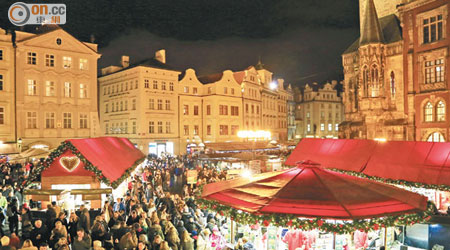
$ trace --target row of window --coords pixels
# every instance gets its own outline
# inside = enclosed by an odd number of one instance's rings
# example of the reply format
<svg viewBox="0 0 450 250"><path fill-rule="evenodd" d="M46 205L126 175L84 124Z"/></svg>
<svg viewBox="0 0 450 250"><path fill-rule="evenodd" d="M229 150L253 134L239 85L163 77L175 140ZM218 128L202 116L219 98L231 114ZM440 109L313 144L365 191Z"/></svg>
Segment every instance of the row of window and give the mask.
<svg viewBox="0 0 450 250"><path fill-rule="evenodd" d="M159 89L159 84L157 80L153 80L152 85L152 89L156 89L155 90ZM165 81L161 81L161 82L160 86L161 90L167 90L167 83ZM144 88L150 88L150 80L148 79L144 79ZM174 84L175 83L171 82L169 84L169 89L170 91L174 91Z"/></svg>
<svg viewBox="0 0 450 250"><path fill-rule="evenodd" d="M250 107L251 107L251 112L250 112L251 114L255 114L255 106L256 108L256 114L258 114L259 116L260 108L257 104L256 106L252 104ZM249 104L246 104L245 107L246 113L250 113L249 112Z"/></svg>
<svg viewBox="0 0 450 250"><path fill-rule="evenodd" d="M323 92L321 96L320 93L308 93L310 94L305 94L305 100L308 100L315 96L322 97L322 100L334 100L336 96L335 94L324 94Z"/></svg>
<svg viewBox="0 0 450 250"><path fill-rule="evenodd" d="M121 101L111 102L111 112L127 111L128 109L128 100L124 100L126 101ZM136 99L132 99L131 110L136 110ZM109 113L109 103L106 103L105 106L105 113Z"/></svg>
<svg viewBox="0 0 450 250"><path fill-rule="evenodd" d="M110 128L110 126L109 123L105 123L105 134L128 134L128 122L118 122L116 123L112 123ZM131 132L132 134L136 134L137 128L136 121L133 121L132 123Z"/></svg>
<svg viewBox="0 0 450 250"><path fill-rule="evenodd" d="M163 134L170 134L171 132L171 123L170 121L166 121L165 124L165 131L163 125L163 121L157 121L156 125L158 126L155 129L155 121L150 121L149 124L149 134L156 134L154 133Z"/></svg>
<svg viewBox="0 0 450 250"><path fill-rule="evenodd" d="M61 64L62 68L66 69L70 69L74 67L72 57L68 56L63 56L61 59ZM38 61L38 56L36 52L27 52L27 59L26 57L27 64L32 65L37 65ZM55 55L51 54L45 54L45 66L48 67L55 67L56 64L55 59ZM78 62L78 69L83 70L88 70L88 60L83 58L80 58Z"/></svg>
<svg viewBox="0 0 450 250"><path fill-rule="evenodd" d="M278 112L286 112L286 106L284 105L278 105Z"/></svg>
<svg viewBox="0 0 450 250"><path fill-rule="evenodd" d="M271 110L276 110L276 105L277 101L273 98L270 98L274 100L265 99L264 97L263 102L263 108Z"/></svg>
<svg viewBox="0 0 450 250"><path fill-rule="evenodd" d="M56 85L54 81L45 81L45 96L52 97L58 96L57 95L57 89ZM32 79L28 79L27 84L27 94L30 96L34 96L38 94L38 86L37 81ZM70 82L64 82L62 87L63 93L63 97L67 97L68 98L73 97L73 84ZM79 89L78 97L81 98L88 98L88 85L85 83L81 83L80 82L78 91Z"/></svg>
<svg viewBox="0 0 450 250"><path fill-rule="evenodd" d="M230 109L228 109L228 105L219 105L219 115L227 115L230 113L227 111L231 110L230 111L231 116L239 116L239 107L237 106L230 106ZM189 105L183 105L183 115L189 115L190 113ZM198 114L199 116L199 106L197 105L193 105L193 115L197 116ZM206 105L206 115L211 115L211 105Z"/></svg>
<svg viewBox="0 0 450 250"><path fill-rule="evenodd" d="M133 90L133 88L138 89L138 80L136 80L134 84L133 81L132 81L119 84L116 84L108 86L103 87L103 95L107 95L112 94L119 93L124 91Z"/></svg>
<svg viewBox="0 0 450 250"><path fill-rule="evenodd" d="M321 131L325 131L325 123L321 123L320 125L320 129ZM328 131L333 131L333 125L334 124L330 123L328 125ZM311 132L311 124L307 124L307 132ZM340 124L335 124L334 128L336 132L337 130L338 132L339 125Z"/></svg>
<svg viewBox="0 0 450 250"><path fill-rule="evenodd" d="M237 125L219 125L219 135L237 135L237 133L239 130L239 126ZM189 136L190 134L190 126L188 125L184 125L183 128L183 132L184 136ZM193 129L192 131L193 135L198 135L199 133L199 125L193 125L192 128ZM211 135L212 133L211 125L207 125L206 128L206 135ZM230 131L229 129L230 127Z"/></svg>
<svg viewBox="0 0 450 250"><path fill-rule="evenodd" d="M424 121L427 122L435 122L433 121L442 122L446 120L445 116L446 110L445 112L446 107L444 102L443 101L439 101L436 106L436 109L431 102L427 102L424 107Z"/></svg>
<svg viewBox="0 0 450 250"><path fill-rule="evenodd" d="M259 91L255 89L251 88L249 88L248 91L250 97L257 99L259 98Z"/></svg>
<svg viewBox="0 0 450 250"><path fill-rule="evenodd" d="M37 129L38 127L38 116L36 111L30 111L26 112L26 128L31 129ZM48 129L54 129L55 127L56 115L54 112L46 112L45 115L45 128ZM74 128L73 125L73 117L71 112L64 112L63 115L63 123L62 125L64 129L69 129ZM88 127L88 114L84 113L80 113L79 115L78 124L79 124L78 128L81 129L87 129Z"/></svg>
<svg viewBox="0 0 450 250"><path fill-rule="evenodd" d="M321 111L320 115L321 113L320 117L324 119L325 117L325 113L326 112L322 111ZM306 118L311 118L311 114L310 112L306 112ZM331 119L332 117L332 112L328 112L328 118ZM335 118L339 118L340 117L340 113L336 112L338 113L335 113Z"/></svg>
<svg viewBox="0 0 450 250"><path fill-rule="evenodd" d="M155 104L155 99L149 99L149 109L151 110L155 110L155 109L159 110L163 110L163 100L161 99L157 99L156 107ZM165 100L164 110L171 110L171 101L169 100ZM197 108L197 113L198 111L198 106Z"/></svg>

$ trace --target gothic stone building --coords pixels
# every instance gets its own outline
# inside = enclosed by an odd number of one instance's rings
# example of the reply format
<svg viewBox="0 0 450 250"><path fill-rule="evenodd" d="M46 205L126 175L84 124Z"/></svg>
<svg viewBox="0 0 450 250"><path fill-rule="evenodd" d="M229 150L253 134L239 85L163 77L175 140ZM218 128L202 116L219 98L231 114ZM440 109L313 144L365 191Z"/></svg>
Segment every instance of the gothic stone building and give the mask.
<svg viewBox="0 0 450 250"><path fill-rule="evenodd" d="M366 139L385 138L389 140L420 140L447 141L448 135L449 120L446 107L449 87L447 81L449 73L445 69L449 59L448 55L449 43L448 38L449 30L447 26L449 3L444 0L415 0L409 1L403 0L389 1L390 6L394 1L396 8L385 9L385 0L360 0L360 17L361 21L360 36L342 55L344 70L344 92L343 96L345 120L340 127L340 138L359 138ZM380 19L377 13L378 8L382 9Z"/></svg>

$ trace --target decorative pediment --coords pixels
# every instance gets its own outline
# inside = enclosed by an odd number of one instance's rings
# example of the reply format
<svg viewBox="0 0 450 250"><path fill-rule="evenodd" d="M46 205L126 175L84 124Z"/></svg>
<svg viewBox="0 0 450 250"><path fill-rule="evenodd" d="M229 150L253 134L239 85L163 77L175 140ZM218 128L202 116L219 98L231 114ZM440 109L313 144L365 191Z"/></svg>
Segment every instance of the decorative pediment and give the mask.
<svg viewBox="0 0 450 250"><path fill-rule="evenodd" d="M39 35L34 36L21 41L17 42L19 46L22 45L33 47L39 47L43 48L75 52L77 53L94 54L92 55L99 54L91 48L68 33L62 29L56 29L56 30Z"/></svg>

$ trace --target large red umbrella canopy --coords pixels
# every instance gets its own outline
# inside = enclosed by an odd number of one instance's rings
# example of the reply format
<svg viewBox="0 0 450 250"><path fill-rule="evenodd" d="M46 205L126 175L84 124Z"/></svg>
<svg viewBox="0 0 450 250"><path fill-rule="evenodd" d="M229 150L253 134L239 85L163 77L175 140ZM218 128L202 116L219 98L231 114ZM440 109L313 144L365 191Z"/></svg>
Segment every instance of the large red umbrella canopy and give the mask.
<svg viewBox="0 0 450 250"><path fill-rule="evenodd" d="M315 217L339 219L359 219L379 217L390 215L395 215L425 211L427 207L427 198L418 194L385 184L344 174L321 168L312 162L305 162L295 168L278 172L272 172L255 175L249 178L241 178L209 184L204 186L202 198L219 202L237 209L256 214L263 214L280 213L297 215L301 217Z"/></svg>

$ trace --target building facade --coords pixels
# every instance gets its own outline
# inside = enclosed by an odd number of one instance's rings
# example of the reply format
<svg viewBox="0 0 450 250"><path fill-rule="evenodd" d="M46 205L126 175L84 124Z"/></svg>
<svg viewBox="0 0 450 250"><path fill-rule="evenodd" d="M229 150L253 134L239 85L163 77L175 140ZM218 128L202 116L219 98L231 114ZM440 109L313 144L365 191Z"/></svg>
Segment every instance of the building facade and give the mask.
<svg viewBox="0 0 450 250"><path fill-rule="evenodd" d="M97 61L100 57L96 44L81 42L59 27L44 26L35 33L16 31L14 35L6 34L1 36L0 49L2 57L0 64L2 81L0 90L2 97L0 103L0 140L17 143L24 149L28 147L41 147L54 148L67 138L84 138L100 135L97 106Z"/></svg>
<svg viewBox="0 0 450 250"><path fill-rule="evenodd" d="M307 138L338 138L339 125L343 120L343 107L342 100L336 88L338 83L335 80L330 83L326 83L322 86L319 86L316 82L310 85L306 83L303 93L299 90L295 90L296 96L296 107L295 114L296 132L295 137L296 139Z"/></svg>
<svg viewBox="0 0 450 250"><path fill-rule="evenodd" d="M16 112L15 97L16 99L15 90L15 75L14 70L15 64L15 49L13 46L11 34L7 34L5 30L0 29L0 140L2 143L9 143L13 144L17 142L18 137L16 131ZM6 152L6 148L2 150Z"/></svg>
<svg viewBox="0 0 450 250"><path fill-rule="evenodd" d="M403 39L404 47L402 53L404 60L403 77L408 94L406 98L413 101L413 105L406 107L407 113L415 122L414 139L418 141L449 141L450 131L450 118L447 106L450 100L450 88L449 84L450 74L448 67L450 60L449 52L450 48L450 31L449 22L450 2L444 0L430 1L412 1L399 6L398 9L403 26Z"/></svg>
<svg viewBox="0 0 450 250"><path fill-rule="evenodd" d="M143 153L158 154L165 152L178 154L179 130L179 114L178 77L180 73L166 64L165 50L155 52L155 57L130 65L128 56L122 56L120 66L110 66L102 69L101 75L98 79L100 91L99 100L100 121L102 130L105 135L128 137Z"/></svg>
<svg viewBox="0 0 450 250"><path fill-rule="evenodd" d="M392 1L387 4L382 0L360 0L361 35L342 55L344 71L344 90L345 121L341 124L340 137L345 138L359 138L370 139L383 138L389 140L411 140L448 141L449 133L449 119L446 106L448 98L448 80L449 74L446 66L449 61L448 55L450 30L447 25L449 18L448 14L450 6L449 2L444 0L414 1ZM381 17L376 13L380 7Z"/></svg>
<svg viewBox="0 0 450 250"><path fill-rule="evenodd" d="M102 69L102 75L99 79L100 92L100 120L104 134L117 134L128 138L133 142L145 153L161 154L163 152L174 154L184 153L191 148L198 147L205 143L228 142L243 141L236 133L241 130L271 130L274 139L285 141L288 136L288 124L287 103L294 98L290 86L285 87L282 81L272 82L272 73L262 67L258 70L253 65L242 71L234 72L227 70L221 73L198 77L193 69L188 69L182 73L171 68L165 63L165 51L161 50L156 53L155 58L131 65L127 56L122 57L121 66L110 66ZM272 118L265 121L268 117Z"/></svg>

